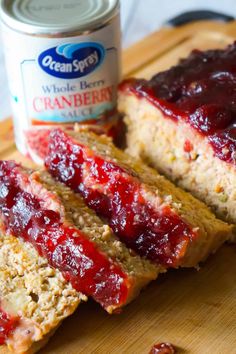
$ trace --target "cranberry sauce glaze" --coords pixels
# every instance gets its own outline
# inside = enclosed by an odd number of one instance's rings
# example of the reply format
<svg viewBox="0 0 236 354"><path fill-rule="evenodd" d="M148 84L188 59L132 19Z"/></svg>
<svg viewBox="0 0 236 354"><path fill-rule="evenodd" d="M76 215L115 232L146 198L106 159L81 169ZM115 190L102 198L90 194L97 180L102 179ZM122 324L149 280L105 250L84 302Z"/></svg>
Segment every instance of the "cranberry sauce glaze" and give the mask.
<svg viewBox="0 0 236 354"><path fill-rule="evenodd" d="M87 205L107 220L113 230L124 243L142 256L168 267L176 267L180 265L181 261L185 254L188 245L196 235L186 223L182 221L178 215L172 211L168 205L164 206L159 209L153 207L143 196L141 182L129 172L120 167L115 163L108 159L103 158L90 148L79 143L63 131L58 129L53 131L50 136L49 151L46 161L46 166L52 175L57 178L75 191L81 193Z"/></svg>
<svg viewBox="0 0 236 354"><path fill-rule="evenodd" d="M149 354L175 354L177 353L173 345L170 343L162 342L164 343L159 343L154 345L151 350Z"/></svg>
<svg viewBox="0 0 236 354"><path fill-rule="evenodd" d="M197 50L192 51L188 58L180 60L178 65L156 75L149 81L141 79L129 79L120 84L120 90L130 91L134 93L139 97L144 97L161 110L165 116L169 117L174 120L184 120L200 133L208 138L216 156L225 161L236 165L236 42L222 50L209 50L204 52Z"/></svg>
<svg viewBox="0 0 236 354"><path fill-rule="evenodd" d="M25 184L29 183L28 175L21 170L20 166L10 161L0 161L0 215L4 223L5 231L17 237L20 237L34 245L40 254L46 258L51 266L60 270L63 274L66 280L70 282L75 289L87 295L90 295L104 307L113 306L121 306L126 302L130 285L126 275L120 267L102 253L98 251L95 245L81 232L77 229L64 224L59 213L42 207L44 200L37 198L37 196L27 192L22 189L20 182L23 178Z"/></svg>
<svg viewBox="0 0 236 354"><path fill-rule="evenodd" d="M5 343L7 339L14 331L14 330L17 326L19 321L17 317L14 317L8 314L0 308L0 345L6 344Z"/></svg>

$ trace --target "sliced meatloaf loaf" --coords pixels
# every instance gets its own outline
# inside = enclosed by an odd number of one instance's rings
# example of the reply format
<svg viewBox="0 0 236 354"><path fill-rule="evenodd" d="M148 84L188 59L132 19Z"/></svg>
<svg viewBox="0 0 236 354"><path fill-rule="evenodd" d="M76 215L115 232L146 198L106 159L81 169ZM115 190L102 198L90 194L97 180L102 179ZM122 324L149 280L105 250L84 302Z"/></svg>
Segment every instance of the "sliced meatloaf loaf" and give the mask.
<svg viewBox="0 0 236 354"><path fill-rule="evenodd" d="M49 149L46 161L46 166L52 175L70 187L76 192L80 192L87 204L108 221L111 227L121 240L141 255L165 267L194 266L206 258L208 254L215 251L229 236L231 232L231 227L216 218L205 205L187 193L176 187L154 170L115 147L109 138L102 136L97 136L93 133L83 131L67 133L58 129L51 132L49 140Z"/></svg>
<svg viewBox="0 0 236 354"><path fill-rule="evenodd" d="M34 353L44 345L64 318L74 312L83 296L74 289L64 278L60 271L50 267L46 258L40 256L33 246L10 235L0 234L0 346L0 352L6 344L9 349L15 353L22 354Z"/></svg>
<svg viewBox="0 0 236 354"><path fill-rule="evenodd" d="M119 94L119 110L124 114L128 130L127 137L128 151L132 156L140 157L145 161L155 167L161 172L213 208L219 218L236 225L236 42L223 50L193 51L188 58L180 61L178 65L154 76L150 81L135 79L126 80L120 85Z"/></svg>
<svg viewBox="0 0 236 354"><path fill-rule="evenodd" d="M3 228L5 232L29 242L37 249L40 254L46 258L51 266L61 271L65 279L71 283L74 289L94 298L98 302L110 313L119 309L133 299L146 284L157 277L160 268L137 256L118 240L113 234L110 228L101 221L92 210L88 209L80 196L76 194L62 184L55 181L46 171L36 172L24 168L12 161L1 161L0 166L0 183L1 187L0 210L0 215L3 222ZM70 174L70 168L65 173Z"/></svg>

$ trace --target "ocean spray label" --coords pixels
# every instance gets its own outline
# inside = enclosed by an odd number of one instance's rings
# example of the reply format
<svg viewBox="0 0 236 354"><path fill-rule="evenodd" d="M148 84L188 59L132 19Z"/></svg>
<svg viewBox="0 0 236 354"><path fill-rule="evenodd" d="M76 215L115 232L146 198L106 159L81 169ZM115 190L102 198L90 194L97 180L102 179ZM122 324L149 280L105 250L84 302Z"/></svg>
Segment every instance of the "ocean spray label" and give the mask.
<svg viewBox="0 0 236 354"><path fill-rule="evenodd" d="M83 77L91 73L102 64L105 56L105 49L101 44L92 42L87 42L75 44L73 43L60 45L56 47L50 48L46 50L39 55L38 62L41 68L47 73L55 77L67 79L73 79Z"/></svg>
<svg viewBox="0 0 236 354"><path fill-rule="evenodd" d="M116 102L116 96L117 84L119 80L119 71L113 70L117 65L117 48L104 48L100 43L90 42L84 42L82 43L68 43L61 45L50 47L38 54L36 60L24 61L22 65L23 80L27 103L28 114L31 118L31 124L86 122L90 120L97 120L102 113L113 108ZM37 77L37 85L35 85L35 77Z"/></svg>

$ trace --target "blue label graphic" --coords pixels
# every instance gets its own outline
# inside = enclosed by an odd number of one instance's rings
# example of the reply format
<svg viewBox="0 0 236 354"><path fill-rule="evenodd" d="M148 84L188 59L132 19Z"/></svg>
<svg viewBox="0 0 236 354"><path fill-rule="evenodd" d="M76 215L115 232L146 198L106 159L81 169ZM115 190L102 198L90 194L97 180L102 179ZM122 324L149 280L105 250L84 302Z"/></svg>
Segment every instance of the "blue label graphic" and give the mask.
<svg viewBox="0 0 236 354"><path fill-rule="evenodd" d="M72 44L65 44L55 47L48 49L40 54L38 58L38 62L40 66L46 73L55 77L66 79L73 79L83 77L91 73L102 64L105 54L105 49L101 44L92 42L84 42L86 43Z"/></svg>

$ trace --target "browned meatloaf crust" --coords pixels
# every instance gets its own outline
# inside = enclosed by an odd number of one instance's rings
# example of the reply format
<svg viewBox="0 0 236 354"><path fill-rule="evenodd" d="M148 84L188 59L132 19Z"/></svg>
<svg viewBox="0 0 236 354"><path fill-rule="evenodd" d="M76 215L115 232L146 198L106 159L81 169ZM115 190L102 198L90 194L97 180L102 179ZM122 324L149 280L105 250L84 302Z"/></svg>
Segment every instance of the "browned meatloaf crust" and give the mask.
<svg viewBox="0 0 236 354"><path fill-rule="evenodd" d="M129 80L121 84L119 92L119 111L125 115L125 121L127 125L127 134L128 152L133 156L141 158L197 197L208 204L216 213L218 217L236 225L236 90L236 43L223 50L216 50L203 52L195 51L185 60L181 60L178 65L165 72L155 75L150 81L137 79Z"/></svg>
<svg viewBox="0 0 236 354"><path fill-rule="evenodd" d="M152 265L148 260L142 259L131 251L114 236L110 227L98 218L94 212L87 207L80 196L52 178L46 171L31 171L11 161L1 161L0 166L0 182L3 192L0 201L0 214L6 231L11 233L15 236L29 241L37 250L47 258L50 265L61 271L63 275L72 285L75 289L86 295L91 296L110 313L119 309L133 299L148 282L155 280L162 267Z"/></svg>
<svg viewBox="0 0 236 354"><path fill-rule="evenodd" d="M23 242L15 237L8 235L0 234L0 308L11 317L18 318L13 330L5 340L8 349L16 353L32 353L40 349L54 332L62 320L74 312L78 305L81 298L87 299L74 290L70 284L63 278L61 272L50 267L46 259L40 256L36 250L27 242Z"/></svg>
<svg viewBox="0 0 236 354"><path fill-rule="evenodd" d="M106 219L122 241L144 256L155 262L159 262L165 267L186 267L195 266L218 248L231 234L231 227L216 218L204 204L174 185L151 168L115 147L109 138L82 131L67 133L59 129L51 133L49 150L46 162L47 169L56 177L76 191L79 191L89 206Z"/></svg>

